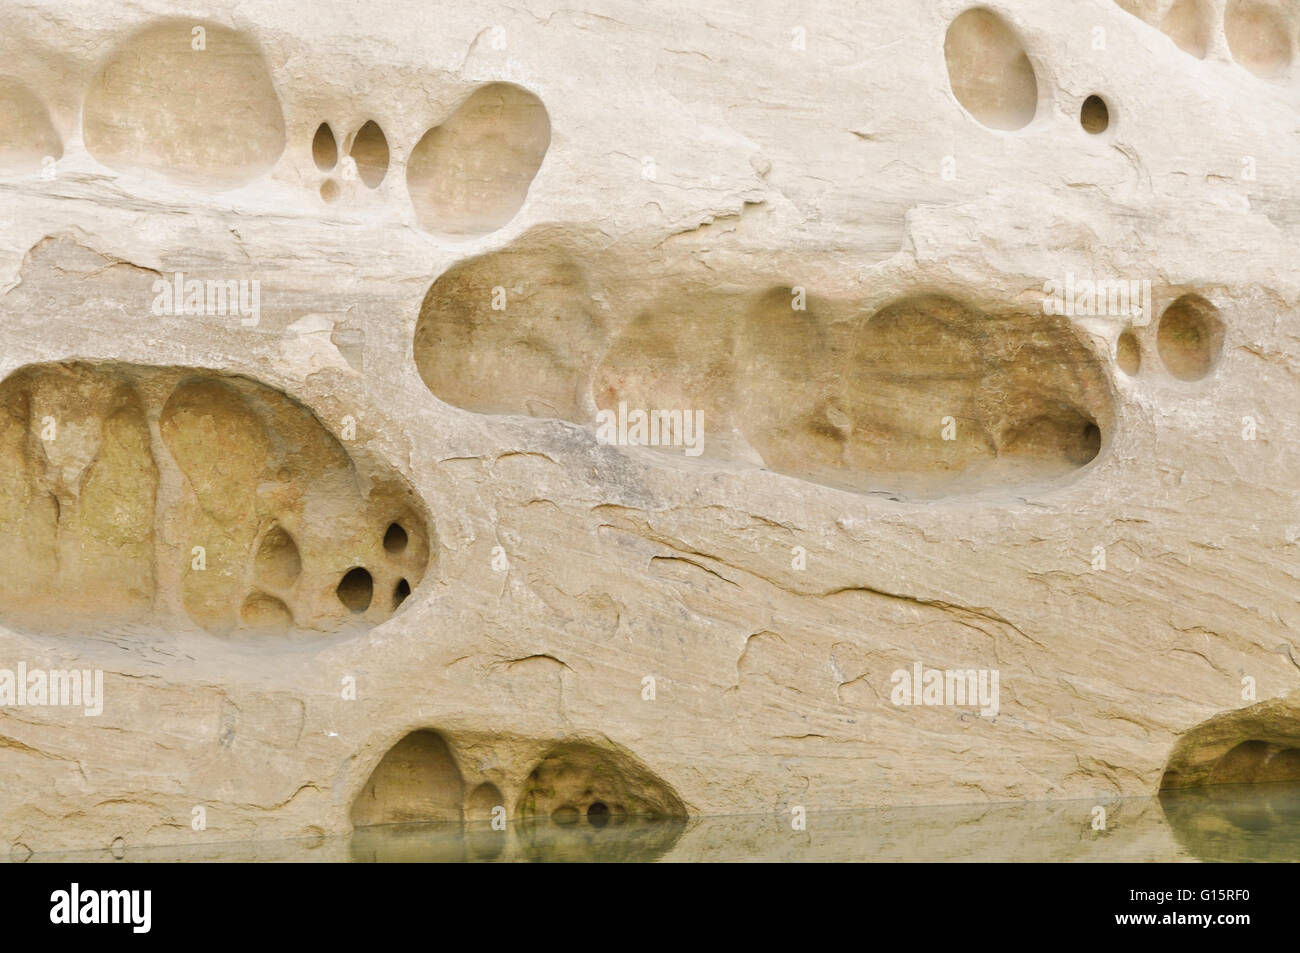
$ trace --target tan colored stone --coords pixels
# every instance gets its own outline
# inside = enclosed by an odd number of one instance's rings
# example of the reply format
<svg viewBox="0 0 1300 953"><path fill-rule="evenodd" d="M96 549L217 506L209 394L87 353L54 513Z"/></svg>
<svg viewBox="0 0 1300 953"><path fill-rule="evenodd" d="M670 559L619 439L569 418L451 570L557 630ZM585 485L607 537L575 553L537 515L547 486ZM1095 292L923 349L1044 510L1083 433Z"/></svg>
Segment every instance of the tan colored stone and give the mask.
<svg viewBox="0 0 1300 953"><path fill-rule="evenodd" d="M448 817L589 816L593 804L673 814L759 814L788 830L791 809L1118 797L1208 782L1292 778L1300 708L1295 589L1300 199L1293 129L1300 97L1290 6L1204 3L1015 0L997 8L998 25L962 42L964 3L651 5L618 0L527 12L508 5L395 3L383 16L260 0L218 4L193 24L154 0L123 6L63 0L0 12L1 98L16 118L1 135L0 566L0 669L102 670L103 714L68 706L0 706L0 830L13 851L343 837L360 821L395 820L425 791ZM600 443L597 414L622 403L705 412L703 453ZM924 668L999 673L998 709L893 704L894 674ZM260 282L257 313L156 311L154 284L180 273L204 282ZM1151 282L1143 314L1044 314L1044 298L1068 279ZM587 824L523 829L502 856L591 849ZM710 838L646 831L627 856L706 856ZM372 813L358 807L388 757L411 768ZM406 755L421 732L441 739L436 766ZM1180 819L1173 832L1212 854L1208 832ZM206 546L209 576L190 570L195 545Z"/></svg>

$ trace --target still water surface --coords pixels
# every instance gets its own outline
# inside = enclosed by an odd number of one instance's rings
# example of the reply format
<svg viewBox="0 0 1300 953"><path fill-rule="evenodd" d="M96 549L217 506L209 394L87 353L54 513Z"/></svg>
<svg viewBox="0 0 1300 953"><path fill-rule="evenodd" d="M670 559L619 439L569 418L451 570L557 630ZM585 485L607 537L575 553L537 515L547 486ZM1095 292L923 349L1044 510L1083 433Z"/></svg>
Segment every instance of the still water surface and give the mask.
<svg viewBox="0 0 1300 953"><path fill-rule="evenodd" d="M793 830L790 818L767 816L718 817L671 821L626 818L572 823L512 823L507 831L494 831L487 825L415 825L366 828L345 837L207 845L33 854L26 862L269 861L314 862L630 862L757 861L832 862L846 861L1215 862L1300 860L1300 783L1230 785L1166 793L1158 798L899 808L808 814L805 830ZM1093 829L1097 806L1105 809L1105 830Z"/></svg>

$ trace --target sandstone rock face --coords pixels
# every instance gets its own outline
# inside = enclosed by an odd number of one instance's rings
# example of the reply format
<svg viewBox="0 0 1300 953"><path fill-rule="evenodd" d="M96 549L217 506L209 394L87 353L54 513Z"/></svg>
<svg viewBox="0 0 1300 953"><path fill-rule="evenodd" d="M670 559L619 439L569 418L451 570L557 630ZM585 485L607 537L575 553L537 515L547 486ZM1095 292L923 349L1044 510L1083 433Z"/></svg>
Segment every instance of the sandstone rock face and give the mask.
<svg viewBox="0 0 1300 953"><path fill-rule="evenodd" d="M1300 778L1297 608L1300 170L1300 9L1270 0L1008 0L1004 2L659 4L590 0L582 8L395 2L376 16L344 4L216 3L204 19L178 19L165 3L10 3L0 15L0 322L0 827L13 852L339 835L383 823L555 819L578 831L643 815L778 814L857 807L1146 795L1167 787ZM102 673L102 712L16 694L17 676ZM649 829L634 853L661 855L677 835Z"/></svg>

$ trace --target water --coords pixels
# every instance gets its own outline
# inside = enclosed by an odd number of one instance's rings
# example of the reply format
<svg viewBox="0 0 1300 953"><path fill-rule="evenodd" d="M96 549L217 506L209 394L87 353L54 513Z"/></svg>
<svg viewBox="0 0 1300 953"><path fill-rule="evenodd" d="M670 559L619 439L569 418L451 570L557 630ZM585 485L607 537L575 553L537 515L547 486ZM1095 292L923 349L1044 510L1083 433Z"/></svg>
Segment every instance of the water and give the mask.
<svg viewBox="0 0 1300 953"><path fill-rule="evenodd" d="M790 818L765 815L662 821L635 818L611 819L597 827L585 819L573 824L512 823L507 831L492 831L488 825L408 825L366 828L344 837L131 849L37 854L27 862L266 861L325 862L487 862L904 861L1047 862L1300 861L1300 783L1230 785L1173 792L1154 798L901 808L808 814L805 831L793 830ZM1093 829L1097 806L1105 810L1105 829Z"/></svg>

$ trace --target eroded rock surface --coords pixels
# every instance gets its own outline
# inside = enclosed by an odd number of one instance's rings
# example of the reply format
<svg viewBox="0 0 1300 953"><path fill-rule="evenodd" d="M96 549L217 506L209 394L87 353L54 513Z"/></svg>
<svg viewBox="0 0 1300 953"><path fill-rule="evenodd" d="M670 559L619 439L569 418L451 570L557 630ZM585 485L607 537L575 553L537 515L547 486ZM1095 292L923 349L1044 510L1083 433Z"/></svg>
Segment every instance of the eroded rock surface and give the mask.
<svg viewBox="0 0 1300 953"><path fill-rule="evenodd" d="M423 576L429 555L427 532L410 493L394 475L368 486L345 448L306 409L283 395L249 380L190 369L114 364L30 364L0 382L0 454L5 476L0 499L0 562L9 585L3 613L13 625L44 632L101 632L123 623L151 622L169 630L188 623L222 636L322 634L364 620L372 625L387 619Z"/></svg>
<svg viewBox="0 0 1300 953"><path fill-rule="evenodd" d="M15 852L347 835L357 857L396 849L365 831L427 821L512 824L509 856L588 851L600 827L689 814L762 814L787 832L792 810L1115 797L1297 776L1296 602L1300 245L1296 10L1269 0L1013 0L975 9L952 3L657 5L605 0L542 14L505 5L396 3L382 18L265 0L216 5L192 22L153 0L117 7L63 0L9 4L0 15L0 193L0 573L0 831ZM8 702L3 672L103 672L103 707ZM899 692L901 682L932 669L999 685L996 699ZM696 850L678 828L647 827L628 858ZM670 438L647 446L633 414L656 412Z"/></svg>

